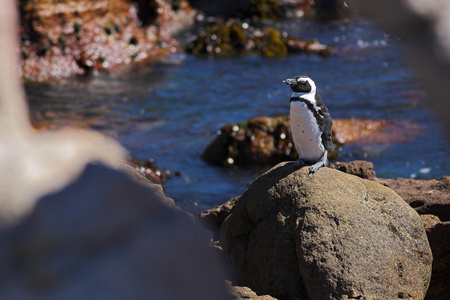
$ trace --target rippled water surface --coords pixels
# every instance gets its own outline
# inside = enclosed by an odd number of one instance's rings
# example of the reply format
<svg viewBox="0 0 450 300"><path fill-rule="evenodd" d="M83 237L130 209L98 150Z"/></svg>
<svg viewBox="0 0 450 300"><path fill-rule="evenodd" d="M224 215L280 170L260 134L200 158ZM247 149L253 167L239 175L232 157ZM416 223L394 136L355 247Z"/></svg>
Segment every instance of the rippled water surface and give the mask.
<svg viewBox="0 0 450 300"><path fill-rule="evenodd" d="M288 115L290 90L281 80L297 75L307 75L314 79L319 91L333 118L349 118L405 120L420 124L426 131L407 143L366 145L358 144L345 148L339 160L365 159L373 162L378 177L412 177L420 179L438 178L450 173L449 153L442 133L437 130L436 118L417 79L407 65L407 58L402 53L397 38L389 36L370 24L360 21L343 22L339 21L323 24L293 21L278 25L288 32L306 38L317 38L320 42L337 47L337 54L326 59L316 56L296 55L280 58L267 58L252 56L222 59L200 58L181 53L116 73L102 73L96 76L80 77L56 84L26 84L32 120L48 124L93 128L117 139L129 150L132 156L142 159L153 159L160 168L180 171L182 175L168 180L165 185L166 194L193 212L212 207L242 193L260 171L253 168L225 168L206 164L200 157L203 150L215 136L218 129L227 123L244 121L255 116L275 116Z"/></svg>

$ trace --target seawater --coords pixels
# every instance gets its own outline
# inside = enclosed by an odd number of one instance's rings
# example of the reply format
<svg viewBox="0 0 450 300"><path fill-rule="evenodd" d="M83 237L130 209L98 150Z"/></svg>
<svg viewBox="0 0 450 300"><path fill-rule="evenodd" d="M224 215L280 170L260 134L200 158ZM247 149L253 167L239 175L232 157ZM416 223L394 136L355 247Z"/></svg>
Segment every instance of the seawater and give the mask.
<svg viewBox="0 0 450 300"><path fill-rule="evenodd" d="M202 161L201 155L207 144L214 139L220 127L230 122L241 122L257 116L276 116L289 114L290 89L281 81L296 75L307 75L314 79L319 91L333 118L350 118L399 120L417 123L426 131L407 143L367 145L357 144L343 149L340 161L363 159L373 162L377 176L383 178L402 177L422 179L438 178L450 173L448 146L436 120L436 116L419 80L408 66L408 57L404 55L398 38L385 33L372 24L359 20L318 23L302 21L288 21L276 24L279 29L304 38L317 38L320 42L336 47L336 55L325 58L317 56L295 55L279 58L248 56L218 59L207 57L196 57L180 53L117 72L106 72L93 76L78 77L52 84L26 83L31 116L33 120L57 126L65 125L95 129L115 138L129 150L131 155L140 159L153 159L160 168L181 171L181 176L170 178L165 185L165 192L180 205L193 212L213 207L241 194L252 180L262 172L262 167L229 167L213 166Z"/></svg>

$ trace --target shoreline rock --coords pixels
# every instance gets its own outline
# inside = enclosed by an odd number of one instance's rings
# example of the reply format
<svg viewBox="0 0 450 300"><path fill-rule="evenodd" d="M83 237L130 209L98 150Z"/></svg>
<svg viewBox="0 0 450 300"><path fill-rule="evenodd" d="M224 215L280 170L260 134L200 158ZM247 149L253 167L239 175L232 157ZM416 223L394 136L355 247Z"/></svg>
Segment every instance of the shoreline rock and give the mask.
<svg viewBox="0 0 450 300"><path fill-rule="evenodd" d="M179 51L179 44L172 36L173 30L193 24L195 12L185 0L181 0L176 10L171 1L161 0L139 1L113 0L89 1L61 0L55 1L31 0L21 3L20 7L21 21L21 43L20 47L22 55L21 65L22 75L26 80L39 81L56 80L78 74L86 74L93 71L110 69L119 66L147 60L151 58Z"/></svg>
<svg viewBox="0 0 450 300"><path fill-rule="evenodd" d="M220 229L220 244L229 258L231 268L241 283L259 294L266 294L279 298L320 299L363 298L386 299L403 298L424 299L431 275L432 256L422 221L417 213L394 192L378 183L324 167L311 176L306 167L294 172L293 163L281 163L255 180L239 199Z"/></svg>
<svg viewBox="0 0 450 300"><path fill-rule="evenodd" d="M371 162L363 161L354 161L349 163L339 162L330 164L330 167L362 178L366 178L387 186L397 192L407 204L416 203L414 199L420 199L425 202L423 206L413 207L421 216L427 235L433 255L432 278L429 287L427 295L425 299L433 299L444 300L448 295L447 288L447 280L450 272L450 241L444 237L450 235L450 230L449 221L442 222L437 216L426 214L431 208L437 211L446 212L450 206L450 188L448 185L448 176L445 176L439 180L418 180L397 178L395 179L385 179L377 178ZM213 209L204 211L199 214L199 220L205 227L213 232L214 240L219 239L219 233L220 227L225 219L230 215L239 199L239 196ZM403 188L402 183L406 183Z"/></svg>

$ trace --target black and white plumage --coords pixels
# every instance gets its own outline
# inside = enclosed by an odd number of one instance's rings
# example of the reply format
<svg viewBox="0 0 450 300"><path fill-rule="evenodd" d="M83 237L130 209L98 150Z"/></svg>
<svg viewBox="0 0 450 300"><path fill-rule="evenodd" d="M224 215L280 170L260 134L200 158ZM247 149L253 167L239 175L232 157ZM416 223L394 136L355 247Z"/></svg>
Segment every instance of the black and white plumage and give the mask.
<svg viewBox="0 0 450 300"><path fill-rule="evenodd" d="M290 99L290 114L291 130L292 136L299 158L294 165L297 169L305 165L310 165L309 171L312 173L316 172L320 167L327 165L327 157L328 151L333 151L334 147L331 137L332 119L327 108L316 90L316 86L313 80L306 76L297 76L293 79L286 79L284 82L289 85L293 92Z"/></svg>

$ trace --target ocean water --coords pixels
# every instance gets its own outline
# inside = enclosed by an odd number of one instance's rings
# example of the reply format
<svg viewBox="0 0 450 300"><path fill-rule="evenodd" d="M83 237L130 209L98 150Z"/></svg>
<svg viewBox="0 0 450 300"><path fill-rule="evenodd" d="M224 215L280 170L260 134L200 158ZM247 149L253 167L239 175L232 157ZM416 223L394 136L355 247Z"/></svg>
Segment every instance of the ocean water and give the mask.
<svg viewBox="0 0 450 300"><path fill-rule="evenodd" d="M399 38L384 33L373 24L359 20L318 23L302 21L287 21L276 25L282 30L304 38L317 38L320 42L336 47L336 54L326 58L317 56L295 55L279 58L248 56L220 59L208 57L197 57L181 53L115 72L105 72L96 75L77 77L57 83L47 84L26 83L31 119L47 126L72 126L97 130L116 139L128 149L131 156L144 160L151 159L161 168L180 172L181 176L173 176L164 184L165 192L181 206L194 213L213 207L241 194L253 179L263 171L261 167L226 167L210 165L201 159L202 152L222 126L230 122L241 122L257 116L276 116L289 114L290 89L281 81L296 75L307 75L314 79L321 95L333 118L356 118L377 120L410 121L424 129L414 138L402 143L354 144L344 147L338 161L361 159L372 161L378 177L386 178L399 177L431 179L450 174L449 151L435 113L419 80L408 64L408 58L402 50Z"/></svg>

